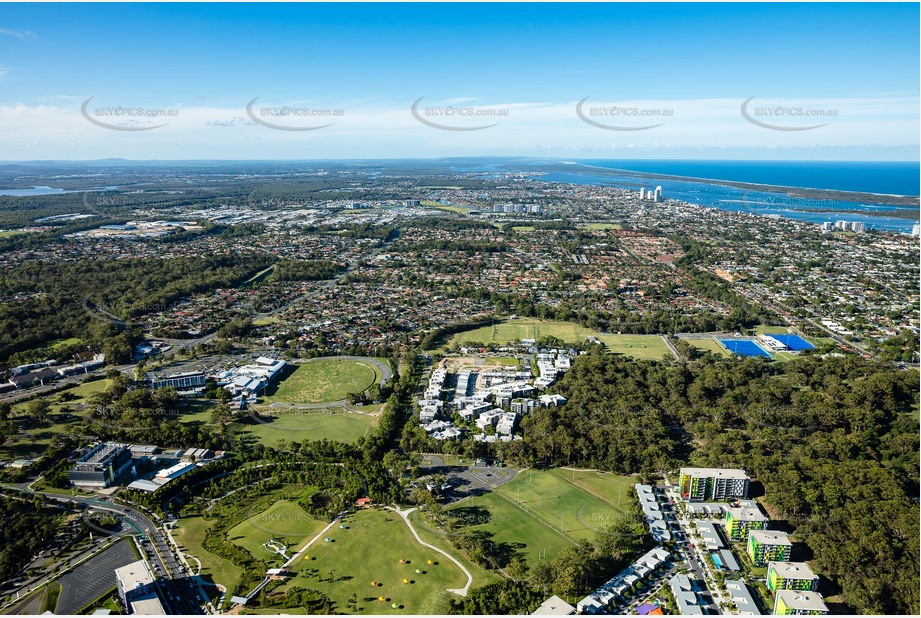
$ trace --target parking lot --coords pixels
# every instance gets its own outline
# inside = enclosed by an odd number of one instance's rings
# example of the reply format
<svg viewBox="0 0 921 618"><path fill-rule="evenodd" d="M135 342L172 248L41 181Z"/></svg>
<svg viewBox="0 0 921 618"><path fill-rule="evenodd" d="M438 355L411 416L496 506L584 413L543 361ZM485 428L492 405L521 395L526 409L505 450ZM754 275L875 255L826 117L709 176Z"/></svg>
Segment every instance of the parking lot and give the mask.
<svg viewBox="0 0 921 618"><path fill-rule="evenodd" d="M443 458L435 455L428 455L423 458L422 468L425 474L435 474L444 476L451 489L446 495L452 502L468 496L480 495L514 479L517 474L517 470L505 467L488 466L482 467L451 465L446 465Z"/></svg>
<svg viewBox="0 0 921 618"><path fill-rule="evenodd" d="M62 587L55 613L60 614L76 614L87 605L117 586L114 570L138 560L135 553L133 542L129 539L124 539L109 548L60 578L58 582Z"/></svg>

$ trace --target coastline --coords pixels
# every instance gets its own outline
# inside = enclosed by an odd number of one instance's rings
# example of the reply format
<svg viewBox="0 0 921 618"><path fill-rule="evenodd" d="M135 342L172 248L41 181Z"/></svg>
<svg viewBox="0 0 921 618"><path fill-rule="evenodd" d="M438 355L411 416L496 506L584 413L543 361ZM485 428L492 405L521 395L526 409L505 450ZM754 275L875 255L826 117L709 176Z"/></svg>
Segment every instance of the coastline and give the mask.
<svg viewBox="0 0 921 618"><path fill-rule="evenodd" d="M921 208L921 197L903 195L845 191L826 189L815 189L725 180L663 174L600 166L583 163L558 161L561 167L560 172L573 173L573 166L589 169L601 175L615 175L614 172L632 175L642 178L680 181L725 186L743 190L782 194L791 197L806 199L824 199L845 202L861 203L866 202L908 208ZM547 169L548 174L557 170ZM552 168L554 164L549 164L547 168Z"/></svg>

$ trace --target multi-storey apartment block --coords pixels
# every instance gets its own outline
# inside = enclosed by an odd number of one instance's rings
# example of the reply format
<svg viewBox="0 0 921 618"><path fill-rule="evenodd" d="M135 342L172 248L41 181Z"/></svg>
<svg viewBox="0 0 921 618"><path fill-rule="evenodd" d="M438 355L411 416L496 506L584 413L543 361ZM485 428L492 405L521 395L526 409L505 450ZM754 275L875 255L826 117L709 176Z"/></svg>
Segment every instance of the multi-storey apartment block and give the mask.
<svg viewBox="0 0 921 618"><path fill-rule="evenodd" d="M818 578L805 562L789 562L769 561L768 566L767 579L766 583L769 590L775 594L781 590L810 591L816 592L818 584Z"/></svg>
<svg viewBox="0 0 921 618"><path fill-rule="evenodd" d="M822 595L815 592L791 590L781 590L776 594L773 615L825 615L829 613L828 607L824 603Z"/></svg>
<svg viewBox="0 0 921 618"><path fill-rule="evenodd" d="M683 499L695 502L726 500L734 498L746 498L748 494L749 478L743 470L737 469L703 468L682 468L680 472L679 481L680 494Z"/></svg>
<svg viewBox="0 0 921 618"><path fill-rule="evenodd" d="M747 539L749 530L764 530L769 520L760 510L755 502L751 502L751 504L737 507L729 508L724 519L724 524L728 537L733 541L743 541Z"/></svg>
<svg viewBox="0 0 921 618"><path fill-rule="evenodd" d="M747 553L754 565L761 567L766 566L768 562L774 561L779 562L788 562L791 557L792 545L787 532L762 530L750 530L748 534Z"/></svg>

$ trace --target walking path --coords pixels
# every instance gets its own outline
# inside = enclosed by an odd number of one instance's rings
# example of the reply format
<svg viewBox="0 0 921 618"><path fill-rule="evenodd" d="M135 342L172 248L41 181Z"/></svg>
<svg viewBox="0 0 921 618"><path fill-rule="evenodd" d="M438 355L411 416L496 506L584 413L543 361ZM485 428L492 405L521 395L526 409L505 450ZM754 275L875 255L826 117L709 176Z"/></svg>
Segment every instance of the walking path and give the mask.
<svg viewBox="0 0 921 618"><path fill-rule="evenodd" d="M310 546L326 534L330 528L339 521L340 517L338 516L313 538L309 541L297 552L280 567L285 569L295 562ZM264 580L245 597L250 599L257 595L261 589L267 585L271 579L268 575Z"/></svg>
<svg viewBox="0 0 921 618"><path fill-rule="evenodd" d="M460 596L467 596L468 592L473 580L473 576L466 567L450 554L441 549L422 540L422 539L407 516L417 509L414 507L401 511L396 508L387 506L385 508L394 512L401 516L415 538L420 544L443 555L459 567L467 577L467 581L464 587L459 589L447 589L448 592L454 593Z"/></svg>
<svg viewBox="0 0 921 618"><path fill-rule="evenodd" d="M662 334L661 338L670 351L677 361L681 359L680 353L671 341L668 335Z"/></svg>

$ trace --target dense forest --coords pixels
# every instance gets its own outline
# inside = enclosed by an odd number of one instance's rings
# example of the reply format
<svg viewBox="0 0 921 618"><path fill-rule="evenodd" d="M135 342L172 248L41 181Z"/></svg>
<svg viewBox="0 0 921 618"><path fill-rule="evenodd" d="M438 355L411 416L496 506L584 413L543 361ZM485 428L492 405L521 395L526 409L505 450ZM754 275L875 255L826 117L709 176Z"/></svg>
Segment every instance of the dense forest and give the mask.
<svg viewBox="0 0 921 618"><path fill-rule="evenodd" d="M217 288L234 286L271 264L271 257L220 255L200 258L98 260L82 260L68 264L34 261L4 269L0 277L0 298L7 299L0 304L0 363L16 352L40 346L51 340L78 337L101 343L120 334L105 314L126 320L151 311L165 310L185 296ZM124 356L125 344L111 350L113 355ZM120 360L109 356L109 362Z"/></svg>
<svg viewBox="0 0 921 618"><path fill-rule="evenodd" d="M841 588L843 601L860 613L917 614L919 607L919 513L916 498L919 492L918 371L899 371L854 357L807 356L784 364L769 364L757 359L719 359L709 355L684 365L638 362L597 351L579 358L555 389L570 400L564 407L539 409L523 421L525 440L508 444L506 456L531 465L575 465L623 473L640 472L654 474L687 464L744 468L761 483L774 519L788 522L812 554L819 574Z"/></svg>
<svg viewBox="0 0 921 618"><path fill-rule="evenodd" d="M24 565L53 539L61 517L60 512L46 505L43 498L17 494L17 492L8 491L0 497L0 574L0 581L5 581L15 575Z"/></svg>
<svg viewBox="0 0 921 618"><path fill-rule="evenodd" d="M343 271L344 267L337 263L325 260L283 260L276 264L271 276L274 281L310 281L331 279Z"/></svg>

